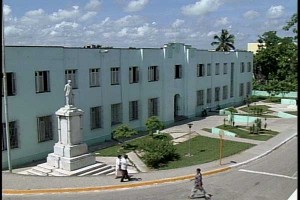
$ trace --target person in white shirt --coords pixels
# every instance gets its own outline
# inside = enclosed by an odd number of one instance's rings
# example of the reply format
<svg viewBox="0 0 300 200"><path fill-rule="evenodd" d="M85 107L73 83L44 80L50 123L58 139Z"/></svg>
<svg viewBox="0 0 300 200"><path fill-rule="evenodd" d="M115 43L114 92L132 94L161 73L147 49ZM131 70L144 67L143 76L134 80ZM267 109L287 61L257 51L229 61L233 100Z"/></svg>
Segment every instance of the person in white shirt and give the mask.
<svg viewBox="0 0 300 200"><path fill-rule="evenodd" d="M121 157L123 156L119 155L118 155L116 159L115 172L115 178L117 178L121 177Z"/></svg>
<svg viewBox="0 0 300 200"><path fill-rule="evenodd" d="M124 179L128 179L129 182L131 180L128 174L127 168L129 164L128 163L128 156L126 155L124 155L121 160L121 171L122 173L121 182L124 182Z"/></svg>

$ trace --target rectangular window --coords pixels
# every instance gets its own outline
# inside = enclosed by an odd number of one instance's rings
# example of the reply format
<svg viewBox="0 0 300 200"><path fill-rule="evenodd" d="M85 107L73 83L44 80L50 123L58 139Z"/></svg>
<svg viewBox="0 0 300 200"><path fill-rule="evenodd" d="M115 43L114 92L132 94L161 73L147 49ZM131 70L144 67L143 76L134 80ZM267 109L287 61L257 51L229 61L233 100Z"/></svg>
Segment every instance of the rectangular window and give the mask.
<svg viewBox="0 0 300 200"><path fill-rule="evenodd" d="M205 105L204 104L204 90L201 90L197 91L197 106Z"/></svg>
<svg viewBox="0 0 300 200"><path fill-rule="evenodd" d="M10 147L11 149L16 148L18 148L18 137L17 126L17 122L15 121L11 121L13 122L9 122L9 131L10 143ZM5 123L2 123L3 130L2 133L2 151L8 150L7 149L6 132L6 128Z"/></svg>
<svg viewBox="0 0 300 200"><path fill-rule="evenodd" d="M182 77L182 66L180 65L175 65L175 79L181 79Z"/></svg>
<svg viewBox="0 0 300 200"><path fill-rule="evenodd" d="M227 99L228 97L228 86L226 85L227 86L223 86L223 100Z"/></svg>
<svg viewBox="0 0 300 200"><path fill-rule="evenodd" d="M67 84L68 80L71 80L72 89L78 89L78 82L77 84L78 77L77 72L78 74L77 70L71 69L73 70L65 70L65 81Z"/></svg>
<svg viewBox="0 0 300 200"><path fill-rule="evenodd" d="M98 106L99 107L91 107L90 110L90 116L91 130L94 129L101 128L102 126L102 107Z"/></svg>
<svg viewBox="0 0 300 200"><path fill-rule="evenodd" d="M216 87L215 90L215 101L219 101L220 99L220 87Z"/></svg>
<svg viewBox="0 0 300 200"><path fill-rule="evenodd" d="M122 108L121 103L117 104L112 104L111 107L111 125L114 125L122 123Z"/></svg>
<svg viewBox="0 0 300 200"><path fill-rule="evenodd" d="M44 116L42 117L38 117L37 119L38 137L38 142L43 142L48 141L53 139L52 122L52 117L50 116Z"/></svg>
<svg viewBox="0 0 300 200"><path fill-rule="evenodd" d="M220 65L221 64L217 63L215 65L215 75L219 75L220 73Z"/></svg>
<svg viewBox="0 0 300 200"><path fill-rule="evenodd" d="M227 63L224 63L223 66L223 74L227 74Z"/></svg>
<svg viewBox="0 0 300 200"><path fill-rule="evenodd" d="M158 105L159 101L158 103L158 98L151 98L153 99L148 99L148 117L154 116L158 116Z"/></svg>
<svg viewBox="0 0 300 200"><path fill-rule="evenodd" d="M138 83L139 81L139 71L138 67L130 67L129 70L129 82L130 84L134 83Z"/></svg>
<svg viewBox="0 0 300 200"><path fill-rule="evenodd" d="M251 82L247 82L247 95L250 95L251 93Z"/></svg>
<svg viewBox="0 0 300 200"><path fill-rule="evenodd" d="M250 72L251 72L251 62L248 62L247 71Z"/></svg>
<svg viewBox="0 0 300 200"><path fill-rule="evenodd" d="M209 62L207 65L207 76L211 76L211 64Z"/></svg>
<svg viewBox="0 0 300 200"><path fill-rule="evenodd" d="M138 101L130 101L129 104L129 119L130 121L137 120L138 120Z"/></svg>
<svg viewBox="0 0 300 200"><path fill-rule="evenodd" d="M244 68L244 62L241 62L240 65L240 72L243 73L245 69Z"/></svg>
<svg viewBox="0 0 300 200"><path fill-rule="evenodd" d="M197 67L197 77L200 77L205 76L205 65L203 64L198 64Z"/></svg>
<svg viewBox="0 0 300 200"><path fill-rule="evenodd" d="M50 72L48 71L36 71L35 74L35 79L36 93L50 92Z"/></svg>
<svg viewBox="0 0 300 200"><path fill-rule="evenodd" d="M89 69L89 73L90 87L99 87L100 85L100 70L99 68L95 68L93 69Z"/></svg>
<svg viewBox="0 0 300 200"><path fill-rule="evenodd" d="M118 67L113 67L115 68L111 68L111 85L119 85L120 83L120 68Z"/></svg>
<svg viewBox="0 0 300 200"><path fill-rule="evenodd" d="M12 96L16 95L16 86L15 73L11 72L6 72L6 78L7 92L7 96ZM4 84L2 87L2 96L4 96L4 89L3 91ZM2 77L2 84L3 82L3 75Z"/></svg>
<svg viewBox="0 0 300 200"><path fill-rule="evenodd" d="M242 82L240 85L240 91L239 96L243 96L244 94L244 84Z"/></svg>
<svg viewBox="0 0 300 200"><path fill-rule="evenodd" d="M231 69L230 74L231 72L230 77L230 97L232 98L234 95L233 91L234 85L234 63L231 63Z"/></svg>
<svg viewBox="0 0 300 200"><path fill-rule="evenodd" d="M208 88L207 91L207 103L211 103L212 97L212 92L211 88Z"/></svg>
<svg viewBox="0 0 300 200"><path fill-rule="evenodd" d="M148 80L149 82L154 81L158 81L159 79L159 75L158 66L151 66L149 67L148 68Z"/></svg>

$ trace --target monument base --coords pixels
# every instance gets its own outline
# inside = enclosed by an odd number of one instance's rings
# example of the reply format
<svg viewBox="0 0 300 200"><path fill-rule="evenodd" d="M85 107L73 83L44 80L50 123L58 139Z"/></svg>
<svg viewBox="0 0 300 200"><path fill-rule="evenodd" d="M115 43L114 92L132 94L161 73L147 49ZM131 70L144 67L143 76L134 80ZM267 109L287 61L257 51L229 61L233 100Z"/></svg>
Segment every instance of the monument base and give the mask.
<svg viewBox="0 0 300 200"><path fill-rule="evenodd" d="M69 158L81 155L88 153L88 148L86 144L84 143L77 145L65 145L58 143L57 142L54 146L54 154L59 155L57 156L65 157Z"/></svg>

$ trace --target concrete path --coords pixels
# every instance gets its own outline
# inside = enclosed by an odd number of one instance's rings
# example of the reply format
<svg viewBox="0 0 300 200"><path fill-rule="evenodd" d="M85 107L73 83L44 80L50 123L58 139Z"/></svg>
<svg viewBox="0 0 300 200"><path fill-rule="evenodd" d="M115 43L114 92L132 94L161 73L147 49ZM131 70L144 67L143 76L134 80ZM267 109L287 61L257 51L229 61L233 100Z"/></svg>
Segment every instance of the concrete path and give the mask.
<svg viewBox="0 0 300 200"><path fill-rule="evenodd" d="M219 160L203 164L176 169L166 170L153 170L146 173L140 172L132 174L136 181L121 183L119 179L115 179L114 176L105 176L65 177L50 177L30 176L15 174L17 170L13 170L14 174L2 170L2 194L34 194L51 193L74 192L82 192L108 190L137 187L183 180L192 179L195 168L200 167L202 170L204 175L212 174L228 170L233 167L239 166L260 158L271 152L289 140L297 136L297 118L289 119L273 118L275 119L268 119L268 127L281 133L267 141L261 142L256 141L257 145L238 154L224 158L220 167ZM223 123L224 116L210 116L203 119L192 121L193 125L192 129L193 133L211 137L219 137L202 130L202 128L211 128L222 123ZM164 132L169 132L176 139L186 136L189 130L187 124L180 125L165 129ZM250 142L250 140L239 138L227 137L227 139L243 142ZM132 154L129 158L137 165L143 165L136 160L137 158ZM105 162L113 164L114 166L115 158L107 158ZM98 157L97 159L104 161L105 158Z"/></svg>

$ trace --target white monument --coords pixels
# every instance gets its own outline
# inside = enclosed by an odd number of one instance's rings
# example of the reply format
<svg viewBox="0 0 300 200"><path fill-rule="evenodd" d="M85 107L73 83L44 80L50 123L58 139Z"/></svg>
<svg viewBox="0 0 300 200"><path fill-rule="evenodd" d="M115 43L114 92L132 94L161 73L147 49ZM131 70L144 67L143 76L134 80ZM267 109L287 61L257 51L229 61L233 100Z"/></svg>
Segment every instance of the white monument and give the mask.
<svg viewBox="0 0 300 200"><path fill-rule="evenodd" d="M76 108L73 104L73 95L71 83L71 80L68 81L64 88L66 99L66 105L58 110L55 114L57 115L58 121L58 142L54 146L54 153L50 153L47 158L47 164L55 168L70 171L76 170L96 163L95 157L88 153L88 149L87 145L83 141L82 122L83 114L84 112L80 109Z"/></svg>

